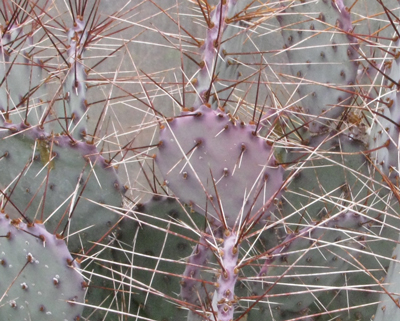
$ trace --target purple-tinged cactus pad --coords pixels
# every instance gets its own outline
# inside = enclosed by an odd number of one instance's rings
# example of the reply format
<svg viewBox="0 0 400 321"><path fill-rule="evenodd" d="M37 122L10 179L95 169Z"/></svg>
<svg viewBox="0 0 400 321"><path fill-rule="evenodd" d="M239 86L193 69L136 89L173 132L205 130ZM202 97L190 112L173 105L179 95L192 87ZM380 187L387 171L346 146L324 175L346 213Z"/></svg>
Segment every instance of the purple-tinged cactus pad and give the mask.
<svg viewBox="0 0 400 321"><path fill-rule="evenodd" d="M173 120L167 123L165 128L161 130L160 135L159 152L156 161L168 186L182 202L192 205L195 210L229 227L263 216L267 217L272 209L273 199L278 195L283 183L283 169L278 166L272 152L271 146L264 140L255 134L255 126L237 124L227 115L210 110L207 106L203 106L193 113L185 112Z"/></svg>
<svg viewBox="0 0 400 321"><path fill-rule="evenodd" d="M295 78L295 84L302 84L296 89L301 99L301 104L310 121L309 127L311 132L320 132L324 130L329 119L336 118L342 113L343 108L337 106L350 104L351 88L355 81L358 66L354 59L358 59L357 48L357 40L351 35L352 29L350 14L342 0L320 0L318 1L298 1L282 11L278 17L285 43L285 49L292 67L292 73ZM283 7L287 2L282 1Z"/></svg>
<svg viewBox="0 0 400 321"><path fill-rule="evenodd" d="M70 254L64 241L56 238L56 236L48 232L42 224L27 225L17 220L10 220L6 214L0 214L0 311L0 319L24 321L35 320L47 320L74 321L79 320L82 313L85 293L85 281L79 272L79 266Z"/></svg>

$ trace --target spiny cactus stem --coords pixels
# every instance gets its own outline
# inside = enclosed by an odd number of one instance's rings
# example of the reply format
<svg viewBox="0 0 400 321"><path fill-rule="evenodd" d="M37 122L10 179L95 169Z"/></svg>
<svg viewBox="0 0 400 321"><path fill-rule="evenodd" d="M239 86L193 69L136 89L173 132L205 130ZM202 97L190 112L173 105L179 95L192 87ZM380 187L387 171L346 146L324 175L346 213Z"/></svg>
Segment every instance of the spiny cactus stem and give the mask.
<svg viewBox="0 0 400 321"><path fill-rule="evenodd" d="M207 21L209 28L202 47L202 61L200 64L201 68L198 73L194 86L197 93L197 98L193 106L195 110L203 104L208 103L215 76L215 71L222 38L224 32L227 27L228 15L232 13L238 0L227 0L225 1L220 1L211 14L209 21Z"/></svg>
<svg viewBox="0 0 400 321"><path fill-rule="evenodd" d="M181 295L182 299L186 302L193 303L197 300L198 295L194 294L198 291L197 285L199 281L198 279L201 279L200 273L203 267L206 266L209 259L212 253L210 246L208 246L208 242L207 237L202 235L198 244L194 248L192 253L188 259L182 279L180 283L181 285Z"/></svg>
<svg viewBox="0 0 400 321"><path fill-rule="evenodd" d="M238 275L237 263L239 251L236 233L225 233L223 249L220 259L220 262L222 270L218 280L217 297L218 321L228 321L233 320L234 306L236 302L234 291L235 285Z"/></svg>

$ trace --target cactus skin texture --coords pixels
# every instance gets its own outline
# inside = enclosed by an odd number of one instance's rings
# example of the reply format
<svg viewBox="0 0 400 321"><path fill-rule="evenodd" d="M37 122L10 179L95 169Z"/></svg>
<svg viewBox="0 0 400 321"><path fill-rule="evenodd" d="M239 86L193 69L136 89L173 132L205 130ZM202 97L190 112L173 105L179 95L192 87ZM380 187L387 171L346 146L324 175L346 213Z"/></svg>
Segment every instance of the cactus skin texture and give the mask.
<svg viewBox="0 0 400 321"><path fill-rule="evenodd" d="M116 169L104 158L94 142L86 139L87 124L86 113L87 72L82 61L89 38L88 22L78 15L70 29L66 31L66 62L69 67L60 72L61 80L55 96L49 97L50 101L43 102L42 98L46 97L44 84L52 75L47 75L49 66L30 54L33 38L31 34L25 35L23 26L10 23L2 41L3 45L2 49L5 62L1 71L5 80L0 90L3 123L0 134L0 185L4 199L3 205L14 219L23 217L31 221L38 220L46 223L47 229L64 237L71 251L76 252L92 247L92 242L97 241L115 225L121 216L110 210L110 207L121 207L122 197L126 190L117 175ZM87 213L93 213L91 228L87 224ZM16 41L22 38L23 44L21 49Z"/></svg>
<svg viewBox="0 0 400 321"><path fill-rule="evenodd" d="M400 268L400 264L398 259L400 256L400 247L397 245L393 253L392 262L391 260L390 264L384 284L386 283L385 287L385 291L381 294L380 298L380 302L377 308L376 313L374 320L380 320L384 321L391 320L395 320L399 317L400 313L399 297L398 285L398 281Z"/></svg>
<svg viewBox="0 0 400 321"><path fill-rule="evenodd" d="M103 156L101 150L87 134L87 89L88 73L83 62L85 49L97 37L94 21L84 19L83 14L75 16L72 28L65 28L61 38L64 42L60 43L47 24L46 18L34 20L33 31L29 29L29 17L15 7L15 16L2 25L1 67L0 108L1 115L0 146L1 151L0 168L1 210L7 212L15 222L22 220L29 226L25 228L22 222L20 228L34 234L39 227L28 227L35 221L43 223L46 229L61 239L50 243L50 237L56 238L49 233L49 251L54 242L64 244L62 251L66 251L65 241L72 254L85 253L110 232L116 225L121 216L110 208L121 208L123 195L126 190L117 175L116 169ZM82 316L85 290L75 296L81 305L74 307L65 301L70 299L71 290L67 290L65 279L70 277L72 286L77 282L81 287L82 275L74 277L53 271L54 277L60 275L61 286L54 284L54 288L65 289L65 297L54 293L53 300L71 307L69 312L61 306L56 308L49 297L41 309L31 295L26 297L25 315L32 308L32 320L76 320ZM42 27L53 45L60 56L42 60L33 43L39 39L35 36L37 26ZM46 287L53 284L40 281L39 292L52 294ZM17 271L2 284L5 293ZM14 316L10 318L8 313L5 318L15 320L27 320L28 316ZM38 6L27 9L34 18ZM14 290L9 293L14 298L18 298ZM85 261L82 266L85 275L87 266ZM58 69L58 58L64 65ZM8 14L2 7L3 18ZM92 311L88 308L85 313L89 315ZM70 262L75 262L68 252ZM96 286L94 278L90 286ZM1 249L7 246L3 241ZM17 311L21 303L17 302ZM106 27L110 24L105 19ZM90 302L91 296L85 298ZM33 273L32 278L38 277Z"/></svg>
<svg viewBox="0 0 400 321"><path fill-rule="evenodd" d="M22 107L25 102L27 94L32 94L32 101L39 101L39 97L43 95L43 87L41 86L42 78L42 68L40 60L34 57L29 57L29 52L33 43L33 38L29 35L24 35L23 28L11 23L9 23L7 31L3 35L1 39L1 47L0 51L1 55L0 61L1 65L0 72L0 78L3 80L2 85L2 90L0 90L0 110L2 113L2 120L5 120L18 123L22 121L36 123L39 121L38 116L44 107L38 102L33 109L39 110L39 113L32 112L28 113L16 112L16 109ZM25 37L25 45L22 49L14 45L17 40ZM13 88L11 90L6 90L5 87ZM31 74L36 76L30 78ZM14 52L20 50L17 54Z"/></svg>
<svg viewBox="0 0 400 321"><path fill-rule="evenodd" d="M65 320L72 321L79 320L83 310L83 304L86 287L84 280L79 271L79 265L71 256L64 241L49 233L42 224L31 224L27 225L18 220L11 220L6 214L0 214L0 239L1 256L0 260L1 278L0 287L1 297L0 320Z"/></svg>
<svg viewBox="0 0 400 321"><path fill-rule="evenodd" d="M82 246L88 249L91 245L86 242L95 240L108 231L112 225L118 221L119 215L108 210L106 206L120 206L122 202L121 195L125 192L124 187L118 179L114 168L109 165L99 153L94 145L84 142L71 141L70 137L65 135L59 136L51 136L42 130L22 125L6 124L13 136L3 136L0 153L7 156L0 161L1 184L7 188L3 190L8 196L7 208L14 213L13 218L19 218L20 214L11 204L17 205L19 211L31 220L38 219L42 221L48 221L46 225L48 229L56 233L65 235L66 240L72 251L79 251ZM78 236L75 232L86 225L85 213L96 213L91 216L93 229L89 228ZM13 183L14 178L20 176L19 182ZM26 150L32 150L31 154L26 155ZM68 179L65 179L67 173Z"/></svg>
<svg viewBox="0 0 400 321"><path fill-rule="evenodd" d="M196 211L210 216L221 225L230 227L260 220L263 216L268 217L272 209L273 201L278 195L283 182L283 170L276 163L271 148L266 140L257 137L254 126L239 123L220 112L215 112L204 106L196 111L186 113L166 124L160 135L159 151L156 160L165 180L166 185L186 204L191 204Z"/></svg>
<svg viewBox="0 0 400 321"><path fill-rule="evenodd" d="M370 130L369 141L369 149L373 151L370 156L378 168L395 183L399 177L397 169L399 168L398 155L398 139L399 129L397 125L400 121L399 102L400 97L398 92L396 83L400 81L400 68L398 54L398 48L400 44L398 39L393 45L395 57L390 62L386 71L388 78L384 80L388 87L383 96L384 103L380 104L371 116L372 126Z"/></svg>
<svg viewBox="0 0 400 321"><path fill-rule="evenodd" d="M355 232L365 223L366 219L352 212L346 212L314 225L307 227L287 236L279 247L273 251L265 262L258 275L260 280L253 289L256 295L263 296L263 301L271 301L273 306L281 313L293 312L301 314L331 286L343 282L342 278L346 271L351 266L352 256L359 250L364 249L363 237L351 236L351 230ZM312 289L311 293L304 293L304 289Z"/></svg>
<svg viewBox="0 0 400 321"><path fill-rule="evenodd" d="M56 314L67 320L229 321L242 320L290 321L367 320L393 320L399 312L397 282L399 269L398 140L398 45L396 16L398 4L374 3L374 13L359 11L363 0L258 1L244 0L173 1L170 8L166 1L132 2L103 22L98 1L87 11L87 1L76 0L68 9L72 20L49 12L28 1L18 4L25 8L12 17L4 13L19 6L5 1L0 53L0 158L1 210L8 215L0 214L0 269L7 271L1 279L0 319L52 320ZM156 48L179 48L179 68L149 73L137 63L142 60L162 61L159 50L150 50L144 55L136 52L140 43L151 43L151 31L169 42ZM120 119L108 118L107 112L118 114L116 106L126 106L145 115L137 126L134 117L118 129ZM120 48L127 48L115 70L97 71L97 58L112 63ZM41 53L36 28L44 30L56 54ZM132 26L133 34L115 36L111 22ZM91 123L86 122L92 100L105 104ZM30 298L31 290L39 285L53 296L43 303L40 296ZM44 264L54 277L34 285L32 280L48 278L32 270ZM270 61L276 56L285 56L288 75ZM180 109L172 119L164 108L170 101ZM161 11L143 18L141 6L148 5ZM100 58L92 52L102 40L109 41ZM171 23L166 33L158 24L158 18L167 17ZM188 23L204 27L200 35L185 28ZM198 71L191 74L186 67L188 55ZM132 184L126 199L125 179ZM141 146L141 134L152 137ZM176 70L182 73L182 82L177 82ZM124 67L131 60L133 74ZM170 72L175 80L162 80ZM114 165L119 164L126 172L117 171ZM123 39L120 47L115 46L116 39ZM64 20L73 21L67 29ZM145 175L145 184L137 178ZM138 95L133 86L139 83ZM275 46L280 37L283 45Z"/></svg>
<svg viewBox="0 0 400 321"><path fill-rule="evenodd" d="M185 259L191 255L191 243L197 241L197 235L188 227L194 225L200 227L203 223L199 215L194 215L174 198L155 195L152 199L144 203L138 204L132 212L125 216L118 226L118 231L113 245L113 250L109 255L113 262L126 263L126 271L123 275L121 283L130 283L136 295L132 296L132 311L137 311L138 315L145 316L154 320L186 320L190 309L194 309L199 303L181 300L177 295L180 290L180 283L187 282L191 286L200 284L200 279L205 281L199 288L206 286L211 290L213 283L211 279L213 269L205 265L200 269L198 274L189 276L182 275L185 265L191 261ZM101 292L89 289L96 296L105 296L91 301L100 303L109 294L108 290ZM115 280L115 274L120 273L120 268L117 264L115 272L111 265L110 277ZM106 279L107 273L102 270L102 274ZM187 224L186 228L176 222ZM194 276L196 282L189 283ZM166 305L166 300L172 303ZM105 251L101 255L106 256ZM194 314L193 319L198 315ZM135 253L131 257L130 253Z"/></svg>
<svg viewBox="0 0 400 321"><path fill-rule="evenodd" d="M303 83L296 89L301 99L301 104L305 112L309 116L308 125L311 133L320 133L326 130L329 122L342 114L344 108L339 105L348 105L352 96L351 86L355 83L358 66L355 61L357 57L357 40L351 35L352 29L350 14L347 10L342 0L333 1L327 0L302 2L291 5L283 10L278 19L282 28L282 34L293 75L298 83ZM315 12L310 20L309 12ZM288 3L281 1L283 7Z"/></svg>

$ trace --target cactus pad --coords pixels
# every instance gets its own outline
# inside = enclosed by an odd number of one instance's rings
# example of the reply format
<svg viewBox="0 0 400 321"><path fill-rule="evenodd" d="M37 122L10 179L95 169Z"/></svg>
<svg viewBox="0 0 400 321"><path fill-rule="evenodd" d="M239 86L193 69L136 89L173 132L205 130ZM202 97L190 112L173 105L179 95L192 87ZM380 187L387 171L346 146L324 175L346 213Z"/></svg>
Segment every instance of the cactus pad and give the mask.
<svg viewBox="0 0 400 321"><path fill-rule="evenodd" d="M369 143L369 149L372 150L371 157L374 162L383 173L391 178L393 182L397 182L399 177L398 165L399 165L398 141L399 129L398 125L400 121L400 112L399 108L400 102L399 84L400 78L400 65L399 50L400 40L397 40L394 45L394 59L386 65L390 68L386 72L388 75L386 82L388 87L386 93L378 106L371 115L371 121L372 125L370 130Z"/></svg>
<svg viewBox="0 0 400 321"><path fill-rule="evenodd" d="M1 271L0 290L1 295L0 320L51 320L74 321L79 320L82 313L85 290L83 277L79 274L79 266L72 258L64 241L49 233L41 224L27 225L17 220L10 220L7 215L0 214L0 267Z"/></svg>
<svg viewBox="0 0 400 321"><path fill-rule="evenodd" d="M32 221L37 220L45 222L48 230L60 234L65 237L71 251L79 251L82 245L86 247L93 246L86 241L96 241L102 236L117 222L119 215L104 206L121 206L124 188L117 178L115 169L107 163L97 150L96 146L83 142L72 141L69 136L51 136L38 128L8 124L10 129L3 132L9 134L10 130L14 134L9 136L2 135L0 147L0 152L3 156L0 160L0 179L2 190L5 194L3 206L6 205L7 210L13 218L21 218L21 213ZM77 230L82 233L76 234Z"/></svg>
<svg viewBox="0 0 400 321"><path fill-rule="evenodd" d="M341 105L349 105L352 94L351 86L355 83L358 66L354 60L358 58L357 49L357 40L351 35L352 29L350 14L341 0L333 1L325 0L307 2L301 1L284 9L278 18L282 28L282 33L285 43L285 49L292 67L292 72L297 84L301 85L296 89L301 98L301 104L310 122L309 127L311 132L320 132L324 130L330 119L336 118L343 112L343 107L337 108Z"/></svg>
<svg viewBox="0 0 400 321"><path fill-rule="evenodd" d="M264 216L268 216L273 206L270 206L283 184L283 170L277 165L270 145L264 140L255 134L255 126L237 124L227 115L215 112L203 106L193 113L185 112L167 124L160 134L159 152L156 161L163 175L166 184L182 202L192 205L196 211L213 218L224 225L229 227Z"/></svg>
<svg viewBox="0 0 400 321"><path fill-rule="evenodd" d="M307 227L293 234L289 234L279 247L274 250L266 260L259 274L260 279L254 287L254 293L264 299L261 300L282 311L299 312L307 309L310 304L324 292L326 288L335 284L349 267L352 260L350 253L364 248L363 238L353 236L351 231L359 229L366 221L363 217L350 211L350 212L340 214L333 218L312 227Z"/></svg>

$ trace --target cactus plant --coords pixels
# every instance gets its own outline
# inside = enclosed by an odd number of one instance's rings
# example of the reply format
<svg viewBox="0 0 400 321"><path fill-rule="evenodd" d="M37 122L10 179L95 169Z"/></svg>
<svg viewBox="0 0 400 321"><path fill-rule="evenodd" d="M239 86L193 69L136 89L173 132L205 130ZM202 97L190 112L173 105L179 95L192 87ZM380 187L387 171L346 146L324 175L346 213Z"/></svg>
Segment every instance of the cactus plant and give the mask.
<svg viewBox="0 0 400 321"><path fill-rule="evenodd" d="M40 234L68 246L60 251L75 262L72 286L81 286L73 314L63 319L108 320L136 319L149 320L365 320L394 318L398 310L396 285L399 219L397 118L398 50L398 2L330 0L308 1L267 1L235 0L118 2L118 8L111 8L108 1L72 1L65 7L63 2L3 1L0 56L0 110L2 116L0 154L1 211L8 214L0 221L18 235L29 237ZM18 296L12 275L0 284L4 294L0 314L12 318L8 296ZM9 256L8 234L4 232L0 250ZM58 257L51 248L34 247L47 257ZM27 306L32 307L37 302L27 297ZM83 302L82 279L87 290ZM159 67L164 59L168 67Z"/></svg>
<svg viewBox="0 0 400 321"><path fill-rule="evenodd" d="M2 274L1 289L2 296L1 300L3 303L0 312L2 320L26 320L30 318L34 320L54 320L54 318L61 320L78 320L82 314L83 306L83 300L86 288L84 280L79 271L79 266L70 254L64 241L51 234L40 224L33 224L27 225L18 220L11 220L7 215L1 214L0 222L2 239L1 246L2 250L1 255Z"/></svg>

